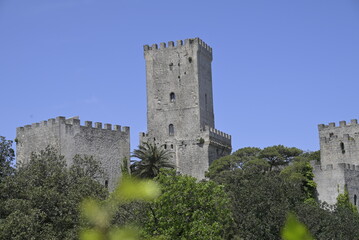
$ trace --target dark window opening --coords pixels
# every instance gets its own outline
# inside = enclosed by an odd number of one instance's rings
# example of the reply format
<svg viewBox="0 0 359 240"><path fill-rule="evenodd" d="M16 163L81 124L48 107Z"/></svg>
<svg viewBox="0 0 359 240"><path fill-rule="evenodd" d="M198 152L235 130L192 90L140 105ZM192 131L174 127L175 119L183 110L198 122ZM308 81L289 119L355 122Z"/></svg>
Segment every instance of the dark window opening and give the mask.
<svg viewBox="0 0 359 240"><path fill-rule="evenodd" d="M175 125L171 124L169 126L169 135L172 136L174 135L174 126Z"/></svg>
<svg viewBox="0 0 359 240"><path fill-rule="evenodd" d="M171 144L171 149L173 149L173 144Z"/></svg>
<svg viewBox="0 0 359 240"><path fill-rule="evenodd" d="M108 180L105 180L105 188L108 188Z"/></svg>
<svg viewBox="0 0 359 240"><path fill-rule="evenodd" d="M189 63L192 63L192 58L190 56L188 59Z"/></svg>
<svg viewBox="0 0 359 240"><path fill-rule="evenodd" d="M178 66L180 66L180 63L178 63Z"/></svg>
<svg viewBox="0 0 359 240"><path fill-rule="evenodd" d="M205 94L205 110L208 111L207 100L207 94Z"/></svg>
<svg viewBox="0 0 359 240"><path fill-rule="evenodd" d="M171 92L170 95L170 100L171 102L175 102L175 93Z"/></svg>
<svg viewBox="0 0 359 240"><path fill-rule="evenodd" d="M153 138L154 141L156 141L156 138Z"/></svg>
<svg viewBox="0 0 359 240"><path fill-rule="evenodd" d="M345 152L345 147L343 141L342 143L341 141L340 146L340 147L343 155Z"/></svg>
<svg viewBox="0 0 359 240"><path fill-rule="evenodd" d="M180 79L180 76L178 76L178 79Z"/></svg>
<svg viewBox="0 0 359 240"><path fill-rule="evenodd" d="M173 70L173 63L170 63L169 66L170 70Z"/></svg>
<svg viewBox="0 0 359 240"><path fill-rule="evenodd" d="M165 149L167 149L167 145L165 143L164 148Z"/></svg>
<svg viewBox="0 0 359 240"><path fill-rule="evenodd" d="M333 137L334 133L329 133L329 137Z"/></svg>
<svg viewBox="0 0 359 240"><path fill-rule="evenodd" d="M357 195L354 195L354 204L356 207L357 203Z"/></svg>

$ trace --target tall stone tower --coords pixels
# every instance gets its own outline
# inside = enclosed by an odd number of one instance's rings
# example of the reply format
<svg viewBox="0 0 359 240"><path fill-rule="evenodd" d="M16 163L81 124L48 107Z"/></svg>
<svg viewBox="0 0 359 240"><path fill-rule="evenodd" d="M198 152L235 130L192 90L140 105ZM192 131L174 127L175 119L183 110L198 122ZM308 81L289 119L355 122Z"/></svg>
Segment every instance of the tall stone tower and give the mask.
<svg viewBox="0 0 359 240"><path fill-rule="evenodd" d="M211 64L212 60L212 48L198 38L193 39L179 40L175 46L174 42L161 43L159 49L156 43L150 46L144 45L144 54L146 62L147 97L147 133L140 133L140 142L149 141L161 145L173 152L173 160L180 172L200 179L204 178L204 174L211 162L220 157L231 153L231 136L215 129L214 119Z"/></svg>
<svg viewBox="0 0 359 240"><path fill-rule="evenodd" d="M314 179L317 184L318 197L320 201L325 201L330 204L335 204L337 201L337 196L343 193L346 188L349 194L350 200L354 205L358 206L359 188L359 126L357 120L353 119L349 125L344 121L340 122L339 126L336 126L335 123L329 123L329 125L320 124L318 126L320 141L321 161L320 165L314 165L314 171L315 177Z"/></svg>

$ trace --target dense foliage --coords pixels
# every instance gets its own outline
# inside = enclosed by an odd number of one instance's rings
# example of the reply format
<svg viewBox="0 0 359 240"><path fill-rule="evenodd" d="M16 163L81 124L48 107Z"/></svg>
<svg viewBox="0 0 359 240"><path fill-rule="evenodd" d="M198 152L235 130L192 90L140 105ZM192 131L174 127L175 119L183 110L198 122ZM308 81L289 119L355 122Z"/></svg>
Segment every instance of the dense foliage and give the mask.
<svg viewBox="0 0 359 240"><path fill-rule="evenodd" d="M6 140L5 137L1 136L0 137L0 182L1 182L3 178L12 174L13 174L14 170L14 168L12 166L15 155L14 151L12 148L12 144L13 142L9 140Z"/></svg>
<svg viewBox="0 0 359 240"><path fill-rule="evenodd" d="M177 175L174 171L164 171L155 180L161 185L162 194L149 205L147 209L147 220L145 224L145 229L148 236L161 236L167 239L226 239L231 235L232 217L229 200L222 187L212 181L206 181L198 182L194 177Z"/></svg>
<svg viewBox="0 0 359 240"><path fill-rule="evenodd" d="M48 148L37 154L32 154L31 159L29 163L21 167L13 174L2 179L0 186L0 190L1 194L0 199L0 239L77 239L77 233L81 223L78 210L79 203L86 197L91 197L103 199L107 196L107 190L92 178L93 174L100 174L100 169L95 165L91 158L86 158L76 157L72 167L67 168L64 159L56 153L53 149Z"/></svg>
<svg viewBox="0 0 359 240"><path fill-rule="evenodd" d="M319 161L319 152L304 152L295 148L287 148L283 146L273 146L262 150L258 148L247 148L239 149L231 155L216 160L210 167L207 176L218 183L225 186L225 190L231 198L233 216L240 236L244 239L280 239L280 233L288 212L293 212L298 216L300 221L307 225L314 238L319 240L336 239L359 239L359 215L355 206L349 203L347 195L343 194L338 197L338 203L334 206L329 206L324 203L318 203L315 198L316 188L310 160Z"/></svg>
<svg viewBox="0 0 359 240"><path fill-rule="evenodd" d="M170 153L155 145L144 145L134 154L141 159L132 166L133 175L143 178L153 178L152 182L148 180L137 180L129 175L127 166L122 169L124 177L116 191L109 195L107 191L96 179L101 178L103 174L100 164L91 156L75 156L72 167L67 167L63 158L50 148L32 155L29 163L20 167L15 171L12 167L14 152L11 147L12 142L0 137L0 239L77 239L81 231L81 239L117 239L126 235L136 239L262 239L281 239L290 240L315 238L319 240L336 239L359 239L359 215L355 206L350 203L347 192L338 196L338 203L333 206L317 202L316 197L316 186L310 160L320 161L319 152L305 152L296 148L289 148L281 145L269 147L263 149L251 147L239 149L232 154L214 161L207 174L208 179L200 181L188 176L181 176L173 170L163 170L174 166L168 163ZM78 206L82 201L82 217ZM133 224L139 228L132 228Z"/></svg>

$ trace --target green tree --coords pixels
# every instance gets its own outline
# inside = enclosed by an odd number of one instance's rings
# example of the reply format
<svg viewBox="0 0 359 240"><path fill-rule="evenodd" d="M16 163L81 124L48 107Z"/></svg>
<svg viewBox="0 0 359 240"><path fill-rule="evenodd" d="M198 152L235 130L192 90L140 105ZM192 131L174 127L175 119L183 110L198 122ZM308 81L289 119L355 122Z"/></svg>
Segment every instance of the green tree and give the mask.
<svg viewBox="0 0 359 240"><path fill-rule="evenodd" d="M303 151L297 148L293 147L289 148L282 145L277 145L275 146L267 147L262 150L259 157L267 161L270 165L270 170L276 169L280 166L282 166L286 165L293 160L293 158L298 156L302 154L304 152Z"/></svg>
<svg viewBox="0 0 359 240"><path fill-rule="evenodd" d="M229 199L223 188L212 181L204 181L198 182L194 177L177 175L174 170L162 172L155 180L160 183L162 194L149 205L148 210L148 218L145 224L145 231L147 236L161 236L165 239L228 239L232 232L233 223Z"/></svg>
<svg viewBox="0 0 359 240"><path fill-rule="evenodd" d="M316 184L314 180L313 168L308 161L309 160L301 159L288 166L281 170L280 174L286 179L290 181L294 184L300 186L302 190L306 195L308 201L309 200L314 201L316 192Z"/></svg>
<svg viewBox="0 0 359 240"><path fill-rule="evenodd" d="M220 177L222 171L223 172L228 171L232 171L238 169L242 169L248 166L249 167L253 167L253 164L259 163L257 164L263 163L263 161L259 161L259 155L261 151L261 149L260 148L252 147L246 147L240 149L233 153L233 154L222 157L214 161L209 167L208 173L207 171L206 173L206 177L213 179L217 177Z"/></svg>
<svg viewBox="0 0 359 240"><path fill-rule="evenodd" d="M236 224L239 230L239 235L244 239L279 239L281 228L284 224L287 213L293 209L297 204L303 201L305 197L302 193L299 187L282 178L277 171L258 172L256 168L250 168L246 169L239 169L232 171L223 172L219 183L224 185L226 191L231 198L232 206L232 210Z"/></svg>
<svg viewBox="0 0 359 240"><path fill-rule="evenodd" d="M352 212L357 214L358 212L358 211L357 207L350 202L349 194L347 188L346 190L345 188L344 193L338 195L337 200L336 208L345 208L352 211Z"/></svg>
<svg viewBox="0 0 359 240"><path fill-rule="evenodd" d="M305 224L313 235L314 239L321 240L335 239L337 240L358 239L359 233L359 216L357 212L354 213L351 208L344 207L330 206L325 203L317 204L313 204L301 203L295 207L295 212L299 218L299 220Z"/></svg>
<svg viewBox="0 0 359 240"><path fill-rule="evenodd" d="M1 182L3 178L12 174L13 174L14 171L14 167L13 169L12 164L14 160L15 154L13 148L12 150L12 146L13 142L10 140L6 140L5 137L1 136L0 137L0 182Z"/></svg>
<svg viewBox="0 0 359 240"><path fill-rule="evenodd" d="M139 161L135 161L131 166L131 173L135 176L142 178L152 178L156 177L159 173L161 168L174 168L175 166L171 163L169 161L171 157L171 152L163 148L162 146L160 147L153 143L144 142L140 145L138 149L135 149L132 156L141 160Z"/></svg>
<svg viewBox="0 0 359 240"><path fill-rule="evenodd" d="M74 165L68 169L62 156L59 156L52 148L49 148L37 154L32 154L31 158L29 163L21 167L12 175L6 178L0 185L3 202L1 206L0 239L77 239L77 233L81 224L78 209L79 204L84 198L89 197L103 199L108 195L107 190L99 183L90 177L97 172L92 165L92 161L88 158L81 159L78 156ZM79 169L82 164L91 171Z"/></svg>

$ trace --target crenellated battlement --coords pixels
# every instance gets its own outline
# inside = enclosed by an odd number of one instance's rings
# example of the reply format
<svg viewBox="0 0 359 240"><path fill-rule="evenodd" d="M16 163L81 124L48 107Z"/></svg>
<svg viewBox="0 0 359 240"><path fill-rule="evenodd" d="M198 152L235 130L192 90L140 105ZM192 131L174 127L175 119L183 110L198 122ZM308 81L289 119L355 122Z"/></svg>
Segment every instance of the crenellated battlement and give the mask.
<svg viewBox="0 0 359 240"><path fill-rule="evenodd" d="M357 139L359 138L359 127L358 120L356 119L352 119L349 124L345 121L340 121L338 126L336 123L332 122L327 125L323 124L319 124L318 127L320 138L321 143L327 143L333 141L339 140L341 141L345 141Z"/></svg>
<svg viewBox="0 0 359 240"><path fill-rule="evenodd" d="M74 157L78 154L92 156L102 164L105 174L99 181L105 185L111 191L116 187L118 179L121 175L120 167L123 163L123 159L130 159L130 131L129 127L121 127L120 125L104 124L100 122L85 121L82 126L78 116L70 118L61 117L51 118L47 120L17 128L16 137L16 159L18 164L27 164L30 160L31 153L36 152L40 152L50 145L59 154L63 156L66 161L67 166L72 166Z"/></svg>
<svg viewBox="0 0 359 240"><path fill-rule="evenodd" d="M327 125L323 124L319 124L318 127L318 129L319 131L327 129L331 129L336 128L343 127L358 126L358 120L356 119L352 119L348 125L346 122L347 121L340 121L339 123L339 127L338 125L337 127L335 122L332 122Z"/></svg>
<svg viewBox="0 0 359 240"><path fill-rule="evenodd" d="M210 127L206 125L203 129L203 131L207 131L210 138L210 139L216 141L214 142L219 142L224 145L231 146L231 135L225 133L221 131L214 128Z"/></svg>
<svg viewBox="0 0 359 240"><path fill-rule="evenodd" d="M324 166L320 165L314 165L313 167L315 172L322 171L326 171L339 170L337 169L344 170L355 171L359 172L359 165L350 164L346 163L338 163L334 165L332 164L328 164Z"/></svg>
<svg viewBox="0 0 359 240"><path fill-rule="evenodd" d="M31 125L26 125L23 127L19 127L16 129L20 132L22 132L32 130L38 128L51 126L64 125L68 127L76 127L84 129L85 128L89 128L102 130L119 131L125 133L129 133L130 128L126 126L124 127L119 126L121 125L104 124L100 122L96 122L95 121L94 126L92 121L85 121L83 126L80 124L80 120L78 116L66 119L65 117L61 116L55 118L51 118L46 121L42 121L39 123L34 123Z"/></svg>
<svg viewBox="0 0 359 240"><path fill-rule="evenodd" d="M174 41L169 41L166 46L166 44L167 43L163 42L158 45L159 44L152 44L151 46L147 45L144 45L144 51L159 50L161 50L169 48L180 48L184 46L198 45L199 46L203 49L207 50L210 53L212 53L212 48L199 38L195 38L191 39L179 40L177 40L175 45Z"/></svg>

